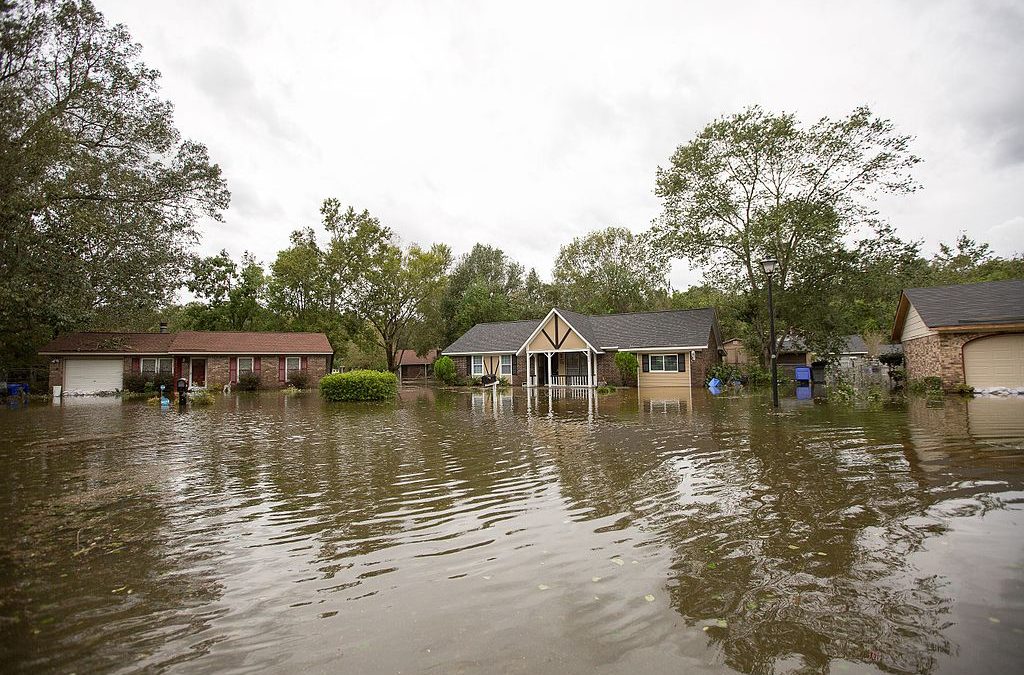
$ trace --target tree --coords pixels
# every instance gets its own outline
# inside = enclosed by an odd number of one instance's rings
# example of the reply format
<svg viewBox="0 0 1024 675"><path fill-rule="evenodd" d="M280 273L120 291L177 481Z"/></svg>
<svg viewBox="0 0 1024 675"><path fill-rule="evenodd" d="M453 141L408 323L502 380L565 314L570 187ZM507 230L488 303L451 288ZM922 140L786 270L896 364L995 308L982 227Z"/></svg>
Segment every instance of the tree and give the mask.
<svg viewBox="0 0 1024 675"><path fill-rule="evenodd" d="M843 239L858 226L881 224L870 203L881 193L905 193L917 188L910 171L919 160L909 150L911 137L898 134L890 121L876 118L866 106L855 109L848 117L836 120L824 118L809 126L801 126L792 114L770 114L756 106L710 123L696 138L676 150L667 168L658 168L656 193L663 201L663 213L655 229L660 242L672 252L705 269L705 277L719 288L750 295L750 307L763 308L764 278L758 263L766 257L780 260L775 279L780 341L794 333L816 332L820 343L835 343L844 325L830 314L849 255ZM768 351L766 313L760 309L751 322L765 355Z"/></svg>
<svg viewBox="0 0 1024 675"><path fill-rule="evenodd" d="M636 235L624 228L612 227L592 232L562 247L554 263L553 286L558 303L578 312L594 314L617 313L648 310L663 307L667 303L669 262L648 235Z"/></svg>
<svg viewBox="0 0 1024 675"><path fill-rule="evenodd" d="M263 268L249 252L244 253L240 264L236 264L223 249L218 255L196 259L192 266L192 274L186 283L186 288L200 300L186 306L182 320L185 327L201 330L252 330L262 327L266 289L266 277Z"/></svg>
<svg viewBox="0 0 1024 675"><path fill-rule="evenodd" d="M26 0L0 4L0 226L4 233L0 247L0 365L28 359L40 343L55 332L85 325L100 314L125 315L166 305L181 282L200 217L219 219L230 198L218 166L211 164L204 145L182 139L173 124L171 103L159 97L159 73L140 62L141 47L133 42L123 25L108 26L89 0L58 2Z"/></svg>
<svg viewBox="0 0 1024 675"><path fill-rule="evenodd" d="M513 320L523 318L523 309L526 302L526 290L524 282L524 268L498 248L477 243L470 252L461 256L453 269L441 300L440 313L445 325L443 340L445 344L450 344L476 323Z"/></svg>

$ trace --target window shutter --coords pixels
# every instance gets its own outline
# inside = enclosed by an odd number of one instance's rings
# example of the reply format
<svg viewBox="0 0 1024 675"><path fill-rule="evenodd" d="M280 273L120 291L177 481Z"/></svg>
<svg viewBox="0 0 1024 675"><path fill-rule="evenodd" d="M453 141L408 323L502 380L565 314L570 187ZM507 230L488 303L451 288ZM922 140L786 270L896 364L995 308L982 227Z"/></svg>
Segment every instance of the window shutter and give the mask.
<svg viewBox="0 0 1024 675"><path fill-rule="evenodd" d="M511 358L511 374L516 376L517 372L517 361L518 359L516 354L513 354Z"/></svg>
<svg viewBox="0 0 1024 675"><path fill-rule="evenodd" d="M473 376L472 365L472 356L466 356L466 371L468 376L471 377Z"/></svg>
<svg viewBox="0 0 1024 675"><path fill-rule="evenodd" d="M253 356L253 373L257 376L259 376L261 372L261 358L258 356Z"/></svg>
<svg viewBox="0 0 1024 675"><path fill-rule="evenodd" d="M279 382L284 382L286 378L285 372L286 362L286 356L279 356L278 369L278 378Z"/></svg>
<svg viewBox="0 0 1024 675"><path fill-rule="evenodd" d="M650 372L649 369L650 368L649 363L649 355L645 354L641 355L642 367L642 372Z"/></svg>
<svg viewBox="0 0 1024 675"><path fill-rule="evenodd" d="M132 357L131 362L131 368L133 373L141 373L141 368L140 357Z"/></svg>
<svg viewBox="0 0 1024 675"><path fill-rule="evenodd" d="M237 357L230 357L229 362L229 379L230 383L237 383Z"/></svg>
<svg viewBox="0 0 1024 675"><path fill-rule="evenodd" d="M308 357L306 356L301 356L300 359L300 370L305 371L307 370L308 361Z"/></svg>
<svg viewBox="0 0 1024 675"><path fill-rule="evenodd" d="M687 369L686 365L690 355L681 353L677 355L678 367L678 372L686 372Z"/></svg>

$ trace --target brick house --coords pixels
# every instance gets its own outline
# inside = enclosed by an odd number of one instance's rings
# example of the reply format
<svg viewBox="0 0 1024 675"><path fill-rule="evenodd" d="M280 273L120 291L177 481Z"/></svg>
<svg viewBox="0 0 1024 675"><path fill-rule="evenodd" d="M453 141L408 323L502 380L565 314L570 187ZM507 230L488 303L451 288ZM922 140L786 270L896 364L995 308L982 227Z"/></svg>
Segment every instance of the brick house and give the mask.
<svg viewBox="0 0 1024 675"><path fill-rule="evenodd" d="M905 289L901 295L895 316L892 340L903 344L908 379L915 380L927 377L939 377L946 390L965 385L980 389L999 387L1024 388L1024 280L1003 281L924 288Z"/></svg>
<svg viewBox="0 0 1024 675"><path fill-rule="evenodd" d="M402 382L417 379L427 379L433 375L433 364L439 355L439 350L432 349L422 356L418 355L414 349L399 350L396 356L397 367L396 372Z"/></svg>
<svg viewBox="0 0 1024 675"><path fill-rule="evenodd" d="M721 362L723 351L716 313L713 308L604 315L584 315L562 309L552 309L544 319L477 324L441 353L454 359L460 377L471 378L492 375L508 378L514 386L594 387L602 383L648 387L702 387L710 366ZM636 378L624 383L614 360L619 351L634 353L641 365Z"/></svg>
<svg viewBox="0 0 1024 675"><path fill-rule="evenodd" d="M315 383L330 370L334 352L325 334L318 333L246 332L211 332L189 331L169 333L163 327L159 333L87 332L65 334L57 337L39 351L50 358L50 386L61 386L65 394L90 394L123 390L124 378L132 374L161 375L187 379L191 387L220 388L248 374L259 376L261 388L279 388L285 386L295 372L305 372L308 382Z"/></svg>

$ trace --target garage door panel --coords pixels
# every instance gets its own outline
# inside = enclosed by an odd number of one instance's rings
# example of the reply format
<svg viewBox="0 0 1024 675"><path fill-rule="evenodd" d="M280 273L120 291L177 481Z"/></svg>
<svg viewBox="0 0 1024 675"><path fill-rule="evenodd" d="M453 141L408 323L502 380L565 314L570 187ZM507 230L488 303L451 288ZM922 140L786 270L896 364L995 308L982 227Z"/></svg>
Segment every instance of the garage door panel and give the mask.
<svg viewBox="0 0 1024 675"><path fill-rule="evenodd" d="M976 389L999 387L1024 387L1024 334L1008 334L978 339L966 344L963 350L963 357L966 383Z"/></svg>
<svg viewBox="0 0 1024 675"><path fill-rule="evenodd" d="M92 394L117 391L123 388L123 363L121 359L66 359L64 369L64 387L66 392L74 394Z"/></svg>

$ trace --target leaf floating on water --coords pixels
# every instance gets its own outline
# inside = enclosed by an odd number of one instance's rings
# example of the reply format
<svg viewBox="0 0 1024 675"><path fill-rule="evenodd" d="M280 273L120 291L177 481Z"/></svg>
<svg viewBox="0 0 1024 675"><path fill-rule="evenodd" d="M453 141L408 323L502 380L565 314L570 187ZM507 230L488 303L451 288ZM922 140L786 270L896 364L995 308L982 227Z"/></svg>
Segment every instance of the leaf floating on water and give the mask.
<svg viewBox="0 0 1024 675"><path fill-rule="evenodd" d="M611 561L615 564L620 566L624 565L624 561L620 558L612 558Z"/></svg>
<svg viewBox="0 0 1024 675"><path fill-rule="evenodd" d="M709 562L708 564L707 562L707 568L710 569L716 569L717 565L717 564L713 562Z"/></svg>
<svg viewBox="0 0 1024 675"><path fill-rule="evenodd" d="M595 576L593 577L592 578L592 582L596 583L600 581L603 578L599 576Z"/></svg>
<svg viewBox="0 0 1024 675"><path fill-rule="evenodd" d="M701 629L706 632L710 630L711 627L709 626L705 626Z"/></svg>
<svg viewBox="0 0 1024 675"><path fill-rule="evenodd" d="M490 580L492 577L489 575L484 575L483 578L485 580Z"/></svg>
<svg viewBox="0 0 1024 675"><path fill-rule="evenodd" d="M726 628L729 626L728 625L727 621L723 619L720 619L716 621L716 625L720 628Z"/></svg>
<svg viewBox="0 0 1024 675"><path fill-rule="evenodd" d="M632 560L631 563L634 564L638 564L638 561L636 560Z"/></svg>
<svg viewBox="0 0 1024 675"><path fill-rule="evenodd" d="M799 547L791 544L787 546L789 547L788 548L792 550L799 550Z"/></svg>
<svg viewBox="0 0 1024 675"><path fill-rule="evenodd" d="M654 602L655 598L655 596L651 594L644 595L644 599L648 602Z"/></svg>
<svg viewBox="0 0 1024 675"><path fill-rule="evenodd" d="M752 610L757 608L758 604L757 603L753 601L749 601L746 605L747 609L748 609Z"/></svg>
<svg viewBox="0 0 1024 675"><path fill-rule="evenodd" d="M816 552L816 555L824 557L828 556L827 555L827 553L819 551L820 552Z"/></svg>
<svg viewBox="0 0 1024 675"><path fill-rule="evenodd" d="M1001 623L1000 619L999 619L995 617L988 617L988 619L991 623L996 624L997 624Z"/></svg>
<svg viewBox="0 0 1024 675"><path fill-rule="evenodd" d="M543 584L539 584L538 587L538 589L542 591L547 590L550 588L548 585Z"/></svg>

